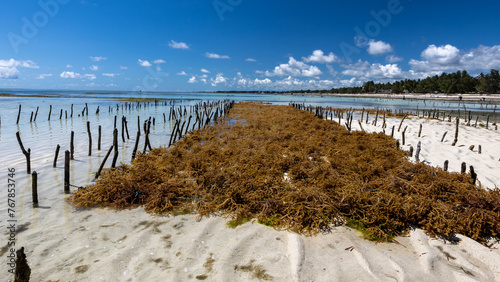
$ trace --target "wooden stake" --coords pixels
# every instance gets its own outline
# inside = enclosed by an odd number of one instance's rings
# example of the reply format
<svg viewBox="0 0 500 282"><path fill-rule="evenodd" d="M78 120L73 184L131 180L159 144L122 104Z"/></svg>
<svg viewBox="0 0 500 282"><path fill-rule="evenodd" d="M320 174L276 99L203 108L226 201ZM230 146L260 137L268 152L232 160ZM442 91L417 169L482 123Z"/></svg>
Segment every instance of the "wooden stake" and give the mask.
<svg viewBox="0 0 500 282"><path fill-rule="evenodd" d="M422 124L420 124L419 129L418 137L420 138L421 136L422 128Z"/></svg>
<svg viewBox="0 0 500 282"><path fill-rule="evenodd" d="M37 115L38 113L39 108L37 105L37 111L36 109L34 120L32 121L36 122Z"/></svg>
<svg viewBox="0 0 500 282"><path fill-rule="evenodd" d="M53 163L53 164L54 169L57 165L57 161L60 148L60 147L59 143L56 148L55 155Z"/></svg>
<svg viewBox="0 0 500 282"><path fill-rule="evenodd" d="M16 124L19 124L19 121L21 113L21 105L19 105L19 109L17 119Z"/></svg>
<svg viewBox="0 0 500 282"><path fill-rule="evenodd" d="M466 171L466 163L464 162L462 162L461 167L461 172L463 175Z"/></svg>
<svg viewBox="0 0 500 282"><path fill-rule="evenodd" d="M28 151L26 151L21 140L20 136L20 132L18 131L16 134L17 140L19 144L23 154L25 155L27 164L27 174L30 174L31 172L30 155L31 151L28 147Z"/></svg>
<svg viewBox="0 0 500 282"><path fill-rule="evenodd" d="M95 176L95 179L97 179L100 175L103 168L109 156L110 155L113 148L113 144L109 149L103 160L103 161L100 166Z"/></svg>
<svg viewBox="0 0 500 282"><path fill-rule="evenodd" d="M398 128L398 131L399 133L403 122L407 116L406 114L402 119Z"/></svg>
<svg viewBox="0 0 500 282"><path fill-rule="evenodd" d="M421 144L420 140L417 144L417 150L416 148L415 158L418 163L419 161L419 156L421 149Z"/></svg>
<svg viewBox="0 0 500 282"><path fill-rule="evenodd" d="M50 121L51 114L52 110L52 105L50 105L49 115L48 116L48 120Z"/></svg>
<svg viewBox="0 0 500 282"><path fill-rule="evenodd" d="M70 192L70 153L67 149L65 152L65 156L64 175L64 192L65 194L69 194Z"/></svg>
<svg viewBox="0 0 500 282"><path fill-rule="evenodd" d="M471 164L470 168L470 172L472 180L472 184L474 185L476 184L477 176L477 175L474 170L474 168Z"/></svg>
<svg viewBox="0 0 500 282"><path fill-rule="evenodd" d="M447 133L447 130L443 135L441 141L442 142L443 142L445 137Z"/></svg>
<svg viewBox="0 0 500 282"><path fill-rule="evenodd" d="M33 171L32 176L32 191L33 207L38 207L38 202L37 185L37 172L35 171Z"/></svg>
<svg viewBox="0 0 500 282"><path fill-rule="evenodd" d="M140 136L140 131L141 130L137 131L137 135L136 140L132 154L132 160L134 160L136 156L136 154L138 147Z"/></svg>
<svg viewBox="0 0 500 282"><path fill-rule="evenodd" d="M70 146L71 160L74 160L74 131L71 131Z"/></svg>
<svg viewBox="0 0 500 282"><path fill-rule="evenodd" d="M456 121L456 130L454 140L452 144L452 146L455 146L458 141L458 137L459 123L459 119L457 116Z"/></svg>
<svg viewBox="0 0 500 282"><path fill-rule="evenodd" d="M447 160L445 160L444 165L444 171L448 171L448 169L449 161Z"/></svg>
<svg viewBox="0 0 500 282"><path fill-rule="evenodd" d="M91 156L92 152L92 140L90 128L90 121L87 121L87 129L89 141L89 151L88 156Z"/></svg>
<svg viewBox="0 0 500 282"><path fill-rule="evenodd" d="M101 148L101 125L99 125L98 130L98 149L100 152Z"/></svg>
<svg viewBox="0 0 500 282"><path fill-rule="evenodd" d="M118 153L118 130L115 128L113 132L113 141L114 155L111 167L114 168L116 167L116 163L118 158L119 151Z"/></svg>
<svg viewBox="0 0 500 282"><path fill-rule="evenodd" d="M402 133L402 145L405 145L405 133L407 129L408 125L407 127L406 125Z"/></svg>

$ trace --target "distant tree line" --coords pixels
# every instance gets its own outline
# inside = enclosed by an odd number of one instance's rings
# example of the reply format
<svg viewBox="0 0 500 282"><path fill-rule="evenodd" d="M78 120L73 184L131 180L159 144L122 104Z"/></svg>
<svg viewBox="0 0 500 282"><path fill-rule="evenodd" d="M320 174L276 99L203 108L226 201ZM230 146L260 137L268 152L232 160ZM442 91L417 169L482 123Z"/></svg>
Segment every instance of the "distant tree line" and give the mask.
<svg viewBox="0 0 500 282"><path fill-rule="evenodd" d="M432 93L436 92L441 93L496 93L500 92L500 79L499 70L492 69L489 73L485 74L481 73L477 76L473 77L465 70L449 73L444 73L423 79L411 80L413 79L406 79L389 83L376 83L373 81L367 81L362 86L354 87L333 88L329 90L304 90L282 91L241 91L237 90L223 91L215 91L215 93L231 93L240 94L244 93L261 94L304 93L319 93L323 94L330 93L353 94L364 93Z"/></svg>
<svg viewBox="0 0 500 282"><path fill-rule="evenodd" d="M444 93L496 93L500 91L500 79L499 70L492 69L490 73L484 74L482 73L475 77L471 76L465 70L452 73L444 73L423 79L414 80L410 79L406 79L389 83L376 83L372 81L365 82L361 87L353 87L333 88L329 90L308 90L292 91L295 93L337 93L346 94L369 93L401 93L405 92L414 93L431 93L435 92Z"/></svg>

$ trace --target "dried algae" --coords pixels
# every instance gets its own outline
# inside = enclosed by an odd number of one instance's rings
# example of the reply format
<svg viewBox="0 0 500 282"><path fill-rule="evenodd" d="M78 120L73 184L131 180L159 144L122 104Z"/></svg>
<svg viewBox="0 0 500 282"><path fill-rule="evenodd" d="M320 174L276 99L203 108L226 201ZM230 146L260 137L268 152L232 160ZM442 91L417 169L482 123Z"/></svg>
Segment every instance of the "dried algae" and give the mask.
<svg viewBox="0 0 500 282"><path fill-rule="evenodd" d="M334 122L316 118L314 114L287 106L274 106L255 103L237 103L226 117L218 119L215 124L190 133L170 148L157 148L146 154L139 154L131 165L122 165L117 169L108 170L92 185L79 190L70 198L77 207L107 207L124 208L141 205L150 213L166 213L187 209L202 215L221 213L234 219L256 218L267 225L309 234L328 230L332 226L344 224L348 220L359 222L368 238L389 240L413 227L421 227L430 234L450 238L457 233L468 236L482 243L491 238L500 239L500 189L486 190L473 185L469 175L449 172L420 163L416 164L407 160L407 153L397 148L396 141L382 133L351 132Z"/></svg>

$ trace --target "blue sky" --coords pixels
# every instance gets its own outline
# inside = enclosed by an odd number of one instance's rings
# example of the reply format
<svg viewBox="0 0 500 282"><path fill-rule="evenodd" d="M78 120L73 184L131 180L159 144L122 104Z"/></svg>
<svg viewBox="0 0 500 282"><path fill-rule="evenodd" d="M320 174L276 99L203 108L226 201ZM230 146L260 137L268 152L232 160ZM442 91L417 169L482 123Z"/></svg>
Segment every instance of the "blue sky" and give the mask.
<svg viewBox="0 0 500 282"><path fill-rule="evenodd" d="M183 91L329 89L333 87L356 86L370 80L384 82L410 78L414 79L464 69L474 74L500 68L499 1L452 1L402 0L318 1L196 0L185 1L45 0L35 1L19 0L0 2L0 88L113 90Z"/></svg>

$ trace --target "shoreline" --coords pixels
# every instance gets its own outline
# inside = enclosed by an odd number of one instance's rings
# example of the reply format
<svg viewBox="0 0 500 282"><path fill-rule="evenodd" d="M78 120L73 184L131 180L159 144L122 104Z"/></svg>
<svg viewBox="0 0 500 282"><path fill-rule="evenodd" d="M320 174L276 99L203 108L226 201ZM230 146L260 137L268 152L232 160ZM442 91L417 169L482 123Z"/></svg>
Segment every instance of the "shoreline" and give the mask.
<svg viewBox="0 0 500 282"><path fill-rule="evenodd" d="M454 101L480 102L487 103L500 103L500 94L437 94L425 93L403 94L384 94L380 93L372 94L367 93L355 94L327 93L329 94L320 94L322 95L342 97L367 98L377 98L411 100L431 100Z"/></svg>

